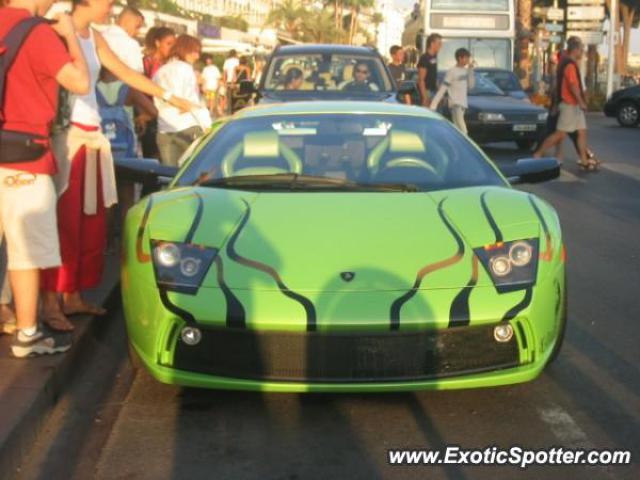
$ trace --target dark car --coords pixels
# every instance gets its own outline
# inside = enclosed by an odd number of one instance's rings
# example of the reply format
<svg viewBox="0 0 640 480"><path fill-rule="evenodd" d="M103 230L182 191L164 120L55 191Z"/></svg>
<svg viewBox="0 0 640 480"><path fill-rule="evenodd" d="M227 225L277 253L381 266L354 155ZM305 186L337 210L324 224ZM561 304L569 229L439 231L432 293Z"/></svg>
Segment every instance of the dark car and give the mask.
<svg viewBox="0 0 640 480"><path fill-rule="evenodd" d="M531 149L534 144L542 140L546 133L548 112L544 108L519 100L508 95L482 74L476 73L475 88L469 91L468 102L468 109L465 114L465 118L470 137L480 144L492 142L514 141L520 149ZM445 114L448 114L445 106Z"/></svg>
<svg viewBox="0 0 640 480"><path fill-rule="evenodd" d="M476 71L476 83L475 88L469 91L468 102L468 110L464 113L469 135L473 140L480 144L493 142L514 141L520 149L531 149L533 145L542 140L546 133L546 123L548 114L546 110L529 102L517 99L507 94L492 82L489 78L479 71ZM439 109L442 114L450 118L447 101L443 99ZM409 80L416 81L417 73L416 69L410 69L407 76ZM414 95L411 99L413 103L419 104L419 96ZM439 77L441 82L445 72L440 72Z"/></svg>
<svg viewBox="0 0 640 480"><path fill-rule="evenodd" d="M604 107L604 112L607 117L615 117L621 126L626 127L636 127L640 122L640 84L632 87L627 88L616 91L607 101Z"/></svg>
<svg viewBox="0 0 640 480"><path fill-rule="evenodd" d="M374 48L327 44L328 45L300 45L282 46L275 49L269 59L260 83L257 87L250 85L241 85L241 89L252 89L256 95L256 102L261 103L285 102L303 100L357 100L399 102L399 95L409 93L406 88L411 88L409 84L397 86L378 51Z"/></svg>
<svg viewBox="0 0 640 480"><path fill-rule="evenodd" d="M516 74L510 70L495 68L477 68L476 72L484 76L490 80L504 92L510 96L519 100L529 102L529 97L523 89L521 84Z"/></svg>

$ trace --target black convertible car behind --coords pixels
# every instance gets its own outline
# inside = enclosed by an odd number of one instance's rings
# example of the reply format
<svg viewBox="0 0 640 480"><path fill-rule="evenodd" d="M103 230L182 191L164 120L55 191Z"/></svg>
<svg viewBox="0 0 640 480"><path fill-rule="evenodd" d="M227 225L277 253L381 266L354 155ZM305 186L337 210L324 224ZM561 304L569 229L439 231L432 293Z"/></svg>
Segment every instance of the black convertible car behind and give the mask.
<svg viewBox="0 0 640 480"><path fill-rule="evenodd" d="M300 45L281 46L275 49L268 61L259 85L240 85L248 92L256 95L255 99L257 103L268 103L307 100L348 100L381 101L398 103L400 96L411 92L412 84L396 85L383 59L375 48L343 45L306 44Z"/></svg>

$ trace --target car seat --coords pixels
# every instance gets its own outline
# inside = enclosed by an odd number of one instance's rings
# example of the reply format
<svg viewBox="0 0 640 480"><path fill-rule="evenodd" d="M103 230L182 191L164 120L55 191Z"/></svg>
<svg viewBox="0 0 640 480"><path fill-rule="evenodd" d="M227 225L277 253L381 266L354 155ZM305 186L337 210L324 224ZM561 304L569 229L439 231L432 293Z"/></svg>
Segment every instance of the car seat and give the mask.
<svg viewBox="0 0 640 480"><path fill-rule="evenodd" d="M223 177L250 175L264 175L284 173L302 173L303 163L297 154L288 146L281 141L277 132L272 131L251 132L244 135L243 141L239 143L226 154L221 163L221 172Z"/></svg>

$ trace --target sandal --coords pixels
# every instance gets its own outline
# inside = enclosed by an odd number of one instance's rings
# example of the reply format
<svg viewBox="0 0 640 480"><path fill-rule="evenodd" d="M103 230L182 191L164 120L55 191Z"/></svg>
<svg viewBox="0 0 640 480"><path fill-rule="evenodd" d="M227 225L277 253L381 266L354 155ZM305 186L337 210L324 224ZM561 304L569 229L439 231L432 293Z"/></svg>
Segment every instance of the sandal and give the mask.
<svg viewBox="0 0 640 480"><path fill-rule="evenodd" d="M107 314L107 310L99 306L92 304L88 303L84 303L78 307L70 308L65 305L63 308L63 313L67 316L78 316L82 315L97 316L104 316Z"/></svg>
<svg viewBox="0 0 640 480"><path fill-rule="evenodd" d="M71 332L76 328L62 312L55 312L53 313L46 314L41 317L42 322L51 329L58 332Z"/></svg>
<svg viewBox="0 0 640 480"><path fill-rule="evenodd" d="M599 164L596 160L590 160L586 162L578 161L577 163L579 167L580 168L585 171L589 172L593 172L597 171Z"/></svg>
<svg viewBox="0 0 640 480"><path fill-rule="evenodd" d="M3 304L0 308L0 334L7 334L9 335L15 333L16 329L16 319L15 314L13 310L9 305Z"/></svg>

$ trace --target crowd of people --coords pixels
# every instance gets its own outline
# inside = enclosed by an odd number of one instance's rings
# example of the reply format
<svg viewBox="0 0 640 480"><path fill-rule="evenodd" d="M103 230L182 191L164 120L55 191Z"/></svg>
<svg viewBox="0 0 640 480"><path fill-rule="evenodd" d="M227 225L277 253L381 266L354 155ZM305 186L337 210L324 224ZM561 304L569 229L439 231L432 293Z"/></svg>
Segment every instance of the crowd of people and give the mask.
<svg viewBox="0 0 640 480"><path fill-rule="evenodd" d="M72 13L58 15L53 23L37 20L46 14L54 0L0 0L0 55L15 55L14 59L2 62L0 73L5 88L0 103L0 227L7 259L0 298L0 331L14 334L11 350L16 358L63 352L70 347L73 315L105 315L105 309L86 300L81 292L98 286L102 279L110 211L121 197L133 202L133 194L116 183L113 159L114 155L158 157L166 164L174 165L191 140L210 127L217 105L212 101L210 109L201 97L203 90L214 90L211 75L206 86L194 66L202 54L199 39L177 34L164 26L150 29L143 50L135 39L145 19L138 10L125 6L114 25L100 32L91 27L109 17L113 2L106 0L72 0ZM238 69L225 71L224 82L233 83L237 77L250 74L238 58ZM41 149L38 155L29 155L34 144Z"/></svg>
<svg viewBox="0 0 640 480"><path fill-rule="evenodd" d="M568 39L566 49L556 57L550 89L551 97L547 127L547 137L537 147L533 154L534 159L541 157L553 149L556 157L561 160L563 156L562 144L567 136L571 139L578 155L578 166L587 172L597 171L602 163L587 145L586 98L579 64L584 54L584 46L581 38L573 36ZM468 49L460 48L455 51L455 65L447 71L441 83L438 79L438 55L444 41L439 34L434 33L427 37L426 50L419 58L417 64L418 73L417 84L421 106L437 110L446 94L452 123L463 133L467 134L465 115L468 105L468 93L475 85L475 64ZM394 45L389 50L390 61L388 68L397 85L406 80L405 51L401 46ZM411 97L406 94L402 100L411 105Z"/></svg>
<svg viewBox="0 0 640 480"><path fill-rule="evenodd" d="M0 65L0 80L4 80L4 94L0 98L0 229L8 261L0 295L0 332L14 333L11 351L16 358L61 352L69 348L74 315L104 315L106 310L85 300L81 292L98 286L102 279L110 211L118 201L126 207L134 202L133 186L116 183L113 156L159 158L163 164L175 166L191 142L210 127L215 117L233 111L233 94L243 80L259 81L264 61L257 60L253 70L248 59L231 50L220 71L210 56L201 57L201 40L188 35L178 35L168 27L153 27L147 33L143 49L136 40L145 20L137 9L125 6L114 24L100 33L90 25L103 22L110 14L111 0L72 0L72 13L58 15L53 24L36 20L49 10L54 0L0 0L0 37L5 45L0 54L17 51L14 61ZM567 134L574 136L582 167L590 171L598 167L586 141L585 101L578 65L583 49L579 39L572 38L558 68L557 85L551 120L552 132L534 155L539 156L560 144ZM446 92L453 121L465 133L464 117L468 90L473 87L474 73L470 52L462 48L455 52L456 65L449 70L439 86L437 65L442 39L438 34L429 36L426 51L418 60L418 84L421 105L436 110ZM391 47L389 69L398 84L406 78L403 48ZM355 65L354 78L348 88L368 88L370 72L366 63ZM293 68L287 72L286 89L298 89L304 80L301 70ZM32 159L24 150L35 146L43 151ZM195 67L203 61L202 72Z"/></svg>

